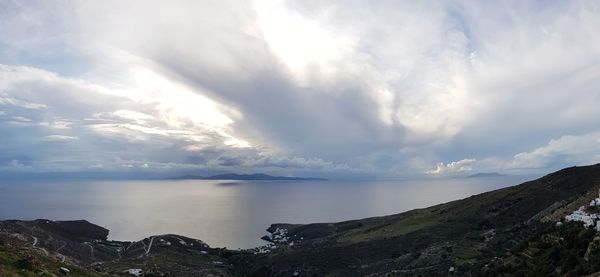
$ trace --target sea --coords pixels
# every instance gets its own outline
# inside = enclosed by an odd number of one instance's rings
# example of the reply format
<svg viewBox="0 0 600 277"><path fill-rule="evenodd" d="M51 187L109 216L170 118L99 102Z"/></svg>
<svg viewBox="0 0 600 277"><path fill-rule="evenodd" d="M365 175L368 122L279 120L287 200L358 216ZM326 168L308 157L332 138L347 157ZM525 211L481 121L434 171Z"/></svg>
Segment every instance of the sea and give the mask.
<svg viewBox="0 0 600 277"><path fill-rule="evenodd" d="M0 181L0 220L11 219L29 220L33 219L72 220L84 219L110 230L109 239L124 241L136 241L152 235L165 234L177 234L199 239L214 247L225 247L231 249L246 249L266 244L259 238L267 233L266 229L273 223L298 223L335 222L394 214L460 199L484 192L515 185L535 178L535 176L499 176L497 177L432 179L416 179L361 181L249 181L215 180L116 180L91 181L73 180Z"/></svg>

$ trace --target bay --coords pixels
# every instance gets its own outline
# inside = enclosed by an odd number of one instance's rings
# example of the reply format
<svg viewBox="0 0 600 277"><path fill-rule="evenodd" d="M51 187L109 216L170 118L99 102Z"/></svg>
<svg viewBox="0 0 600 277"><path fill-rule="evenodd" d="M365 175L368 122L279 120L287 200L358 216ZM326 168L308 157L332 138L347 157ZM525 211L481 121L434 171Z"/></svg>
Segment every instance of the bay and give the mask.
<svg viewBox="0 0 600 277"><path fill-rule="evenodd" d="M503 176L490 178L471 178L359 181L260 181L172 180L66 181L38 181L20 182L0 181L0 219L16 219L27 220L41 218L55 220L69 220L84 219L110 230L109 239L120 240L138 240L151 235L172 233L200 239L214 247L249 248L264 244L260 239L271 223L301 223L332 222L393 214L459 199L483 192L514 185L533 178L532 176Z"/></svg>

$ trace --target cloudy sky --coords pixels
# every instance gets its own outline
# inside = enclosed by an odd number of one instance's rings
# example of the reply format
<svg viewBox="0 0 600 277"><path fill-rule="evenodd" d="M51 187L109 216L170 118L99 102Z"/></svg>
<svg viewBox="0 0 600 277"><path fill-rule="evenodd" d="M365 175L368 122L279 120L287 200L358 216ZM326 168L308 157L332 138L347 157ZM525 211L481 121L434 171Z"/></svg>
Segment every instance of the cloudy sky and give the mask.
<svg viewBox="0 0 600 277"><path fill-rule="evenodd" d="M600 1L339 1L317 0L279 1L120 1L24 1L0 0L0 173L87 172L173 175L182 173L261 172L284 175L409 177L413 176L448 176L492 171L513 174L542 173L562 167L600 162Z"/></svg>

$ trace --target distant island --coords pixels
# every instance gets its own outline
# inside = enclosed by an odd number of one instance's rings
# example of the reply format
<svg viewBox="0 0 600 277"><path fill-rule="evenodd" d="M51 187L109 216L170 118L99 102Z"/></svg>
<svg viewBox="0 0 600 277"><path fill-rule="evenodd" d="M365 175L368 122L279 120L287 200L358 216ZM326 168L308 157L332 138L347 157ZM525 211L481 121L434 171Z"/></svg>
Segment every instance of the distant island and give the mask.
<svg viewBox="0 0 600 277"><path fill-rule="evenodd" d="M484 178L495 177L499 177L506 176L506 175L495 172L481 172L483 173L478 173L466 176L466 178Z"/></svg>
<svg viewBox="0 0 600 277"><path fill-rule="evenodd" d="M309 178L299 177L271 176L271 175L256 173L258 174L242 174L229 173L225 174L222 174L210 176L205 176L187 175L175 177L169 179L186 180L262 180L285 181L325 181L328 179L322 178L315 178L307 177Z"/></svg>

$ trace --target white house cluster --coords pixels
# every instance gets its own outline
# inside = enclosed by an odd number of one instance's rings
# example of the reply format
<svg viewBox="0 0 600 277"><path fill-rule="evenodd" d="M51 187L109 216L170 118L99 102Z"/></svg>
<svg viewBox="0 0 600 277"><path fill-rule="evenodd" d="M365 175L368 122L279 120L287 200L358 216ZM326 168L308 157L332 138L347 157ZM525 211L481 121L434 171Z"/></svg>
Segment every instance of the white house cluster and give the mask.
<svg viewBox="0 0 600 277"><path fill-rule="evenodd" d="M600 231L600 214L596 213L586 213L585 206L581 206L579 209L570 214L565 216L565 222L576 221L582 221L585 227L595 226L596 231ZM600 206L600 190L599 192L599 197L592 200L591 201L589 206L591 207ZM560 225L559 221L556 225Z"/></svg>

